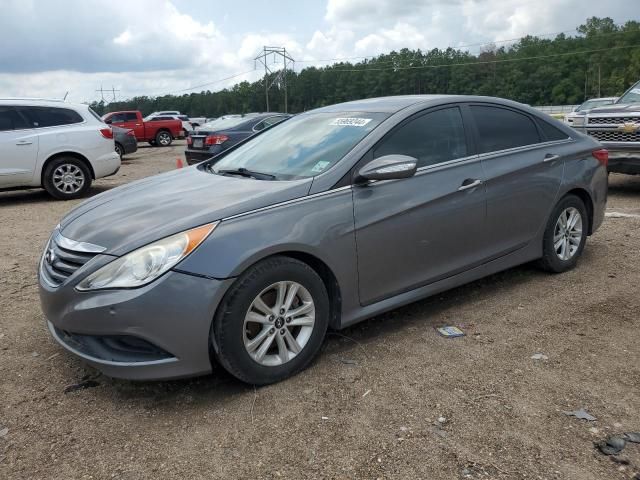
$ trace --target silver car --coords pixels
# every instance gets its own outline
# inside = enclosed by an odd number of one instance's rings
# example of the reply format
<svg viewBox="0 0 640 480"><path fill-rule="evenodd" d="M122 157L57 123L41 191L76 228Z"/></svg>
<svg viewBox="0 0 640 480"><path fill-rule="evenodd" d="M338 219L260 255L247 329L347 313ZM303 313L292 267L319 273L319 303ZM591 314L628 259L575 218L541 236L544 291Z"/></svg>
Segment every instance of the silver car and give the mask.
<svg viewBox="0 0 640 480"><path fill-rule="evenodd" d="M328 328L340 329L380 313L534 259L550 272L563 272L575 266L588 238L603 221L607 192L607 154L596 141L522 104L494 98L463 96L400 96L348 102L303 113L223 153L216 160L128 184L90 199L63 218L47 243L39 269L41 303L51 334L62 346L108 375L132 379L164 379L207 374L216 361L236 377L253 385L279 381L305 368L318 352Z"/></svg>

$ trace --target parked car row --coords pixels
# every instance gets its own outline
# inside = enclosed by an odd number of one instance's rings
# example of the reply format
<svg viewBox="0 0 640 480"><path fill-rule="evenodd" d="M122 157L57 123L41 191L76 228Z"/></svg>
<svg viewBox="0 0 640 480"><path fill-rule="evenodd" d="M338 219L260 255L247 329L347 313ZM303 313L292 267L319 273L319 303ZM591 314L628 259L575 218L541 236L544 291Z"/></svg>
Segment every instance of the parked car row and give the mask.
<svg viewBox="0 0 640 480"><path fill-rule="evenodd" d="M291 114L273 113L253 113L242 115L228 115L207 123L198 128L187 139L187 148L185 152L186 161L190 165L206 160L234 146L259 132L260 132L289 118Z"/></svg>

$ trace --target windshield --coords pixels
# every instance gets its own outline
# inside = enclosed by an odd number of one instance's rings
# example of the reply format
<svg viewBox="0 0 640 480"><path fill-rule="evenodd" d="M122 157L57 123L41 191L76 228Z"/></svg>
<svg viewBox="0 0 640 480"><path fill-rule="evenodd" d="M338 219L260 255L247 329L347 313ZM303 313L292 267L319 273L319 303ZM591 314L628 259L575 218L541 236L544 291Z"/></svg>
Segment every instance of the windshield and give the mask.
<svg viewBox="0 0 640 480"><path fill-rule="evenodd" d="M621 104L636 103L640 103L640 82L638 82L621 97L616 103Z"/></svg>
<svg viewBox="0 0 640 480"><path fill-rule="evenodd" d="M316 176L332 167L348 152L370 132L386 118L387 114L347 112L349 113L317 113L303 114L289 119L268 130L226 155L211 167L214 171L244 169L275 176L279 180L298 179Z"/></svg>
<svg viewBox="0 0 640 480"><path fill-rule="evenodd" d="M602 106L608 105L613 103L613 100L609 99L610 100L604 100L592 99L594 100L589 100L585 102L578 107L577 111L582 111L591 109Z"/></svg>

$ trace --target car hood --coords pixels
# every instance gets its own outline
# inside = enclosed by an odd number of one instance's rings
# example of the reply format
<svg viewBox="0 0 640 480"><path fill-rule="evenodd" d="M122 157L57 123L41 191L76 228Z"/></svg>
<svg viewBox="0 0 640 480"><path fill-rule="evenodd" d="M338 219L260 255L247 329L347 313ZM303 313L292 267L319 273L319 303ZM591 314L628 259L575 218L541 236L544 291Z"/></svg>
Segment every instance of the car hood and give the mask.
<svg viewBox="0 0 640 480"><path fill-rule="evenodd" d="M71 211L60 223L61 234L70 239L95 244L106 248L105 254L122 255L134 249L169 235L228 217L307 195L313 179L290 181L264 181L232 176L223 176L204 172L201 167L194 166L151 177L122 186L95 196Z"/></svg>
<svg viewBox="0 0 640 480"><path fill-rule="evenodd" d="M608 113L636 113L640 114L640 103L632 103L628 104L614 104L595 108L588 111L588 115L604 113L610 114Z"/></svg>

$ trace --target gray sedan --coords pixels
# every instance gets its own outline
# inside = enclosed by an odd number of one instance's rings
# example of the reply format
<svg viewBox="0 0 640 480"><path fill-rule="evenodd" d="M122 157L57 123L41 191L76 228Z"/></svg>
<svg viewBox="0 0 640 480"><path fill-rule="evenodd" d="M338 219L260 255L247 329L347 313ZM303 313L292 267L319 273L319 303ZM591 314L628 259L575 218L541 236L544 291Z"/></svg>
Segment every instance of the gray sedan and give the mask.
<svg viewBox="0 0 640 480"><path fill-rule="evenodd" d="M607 194L607 153L596 141L522 104L493 98L464 96L399 96L350 102L303 113L208 162L134 182L90 199L63 218L45 248L39 270L41 304L52 336L65 348L110 376L134 379L163 379L207 374L216 361L236 377L253 385L279 381L302 370L318 352L328 328L340 329L380 313L534 259L549 272L563 272L575 266L588 238L603 221Z"/></svg>

